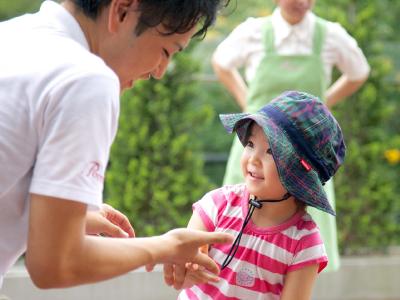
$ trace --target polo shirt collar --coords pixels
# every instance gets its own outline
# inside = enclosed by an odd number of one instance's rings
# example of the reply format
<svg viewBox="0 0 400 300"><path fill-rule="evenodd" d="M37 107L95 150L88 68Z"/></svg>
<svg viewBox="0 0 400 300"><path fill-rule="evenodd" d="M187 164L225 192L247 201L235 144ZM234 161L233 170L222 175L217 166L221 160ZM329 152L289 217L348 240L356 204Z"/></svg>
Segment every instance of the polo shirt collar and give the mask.
<svg viewBox="0 0 400 300"><path fill-rule="evenodd" d="M50 20L55 27L59 29L61 33L66 35L80 44L85 48L89 50L89 46L86 38L77 20L61 5L53 1L47 0L42 3L40 9L39 14L45 18Z"/></svg>

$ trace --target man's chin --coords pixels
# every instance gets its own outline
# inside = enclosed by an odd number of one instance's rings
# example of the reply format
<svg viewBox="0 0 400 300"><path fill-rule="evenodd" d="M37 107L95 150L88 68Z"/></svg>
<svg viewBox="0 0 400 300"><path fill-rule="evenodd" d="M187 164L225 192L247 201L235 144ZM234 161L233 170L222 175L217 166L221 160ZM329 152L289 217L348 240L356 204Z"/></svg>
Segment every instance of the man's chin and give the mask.
<svg viewBox="0 0 400 300"><path fill-rule="evenodd" d="M121 91L124 91L130 89L134 86L135 81L132 80L132 81L127 82L122 85L121 87Z"/></svg>

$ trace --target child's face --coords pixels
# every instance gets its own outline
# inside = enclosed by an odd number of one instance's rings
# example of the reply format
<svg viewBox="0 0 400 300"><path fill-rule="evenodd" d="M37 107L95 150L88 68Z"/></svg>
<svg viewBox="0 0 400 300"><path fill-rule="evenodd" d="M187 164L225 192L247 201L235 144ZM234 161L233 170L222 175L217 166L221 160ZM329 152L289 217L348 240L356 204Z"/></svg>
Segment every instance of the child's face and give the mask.
<svg viewBox="0 0 400 300"><path fill-rule="evenodd" d="M280 199L286 192L280 180L276 166L269 145L268 141L261 127L254 123L247 143L244 149L241 159L241 166L246 185L250 193L260 199Z"/></svg>
<svg viewBox="0 0 400 300"><path fill-rule="evenodd" d="M305 15L312 7L314 3L314 0L276 0L277 5L280 7L282 16L287 22L293 25L298 23L301 22Z"/></svg>

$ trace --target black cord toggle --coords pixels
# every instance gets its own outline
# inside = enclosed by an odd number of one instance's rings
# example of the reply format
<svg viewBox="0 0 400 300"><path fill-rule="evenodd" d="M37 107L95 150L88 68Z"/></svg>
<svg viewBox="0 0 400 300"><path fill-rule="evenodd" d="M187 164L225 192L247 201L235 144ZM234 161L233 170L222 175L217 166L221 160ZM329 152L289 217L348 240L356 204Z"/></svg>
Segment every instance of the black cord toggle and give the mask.
<svg viewBox="0 0 400 300"><path fill-rule="evenodd" d="M249 204L259 209L262 207L262 203L258 201L255 199L250 199L249 202Z"/></svg>

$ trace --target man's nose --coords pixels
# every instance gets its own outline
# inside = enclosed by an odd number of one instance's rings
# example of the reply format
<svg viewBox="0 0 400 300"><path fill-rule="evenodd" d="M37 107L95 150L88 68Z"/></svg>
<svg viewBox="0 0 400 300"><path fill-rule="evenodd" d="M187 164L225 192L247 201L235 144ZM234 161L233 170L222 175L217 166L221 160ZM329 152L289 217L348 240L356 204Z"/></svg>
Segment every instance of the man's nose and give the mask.
<svg viewBox="0 0 400 300"><path fill-rule="evenodd" d="M167 60L165 61L160 63L156 70L151 73L151 76L156 79L160 79L164 76L168 66L169 62L169 60Z"/></svg>

